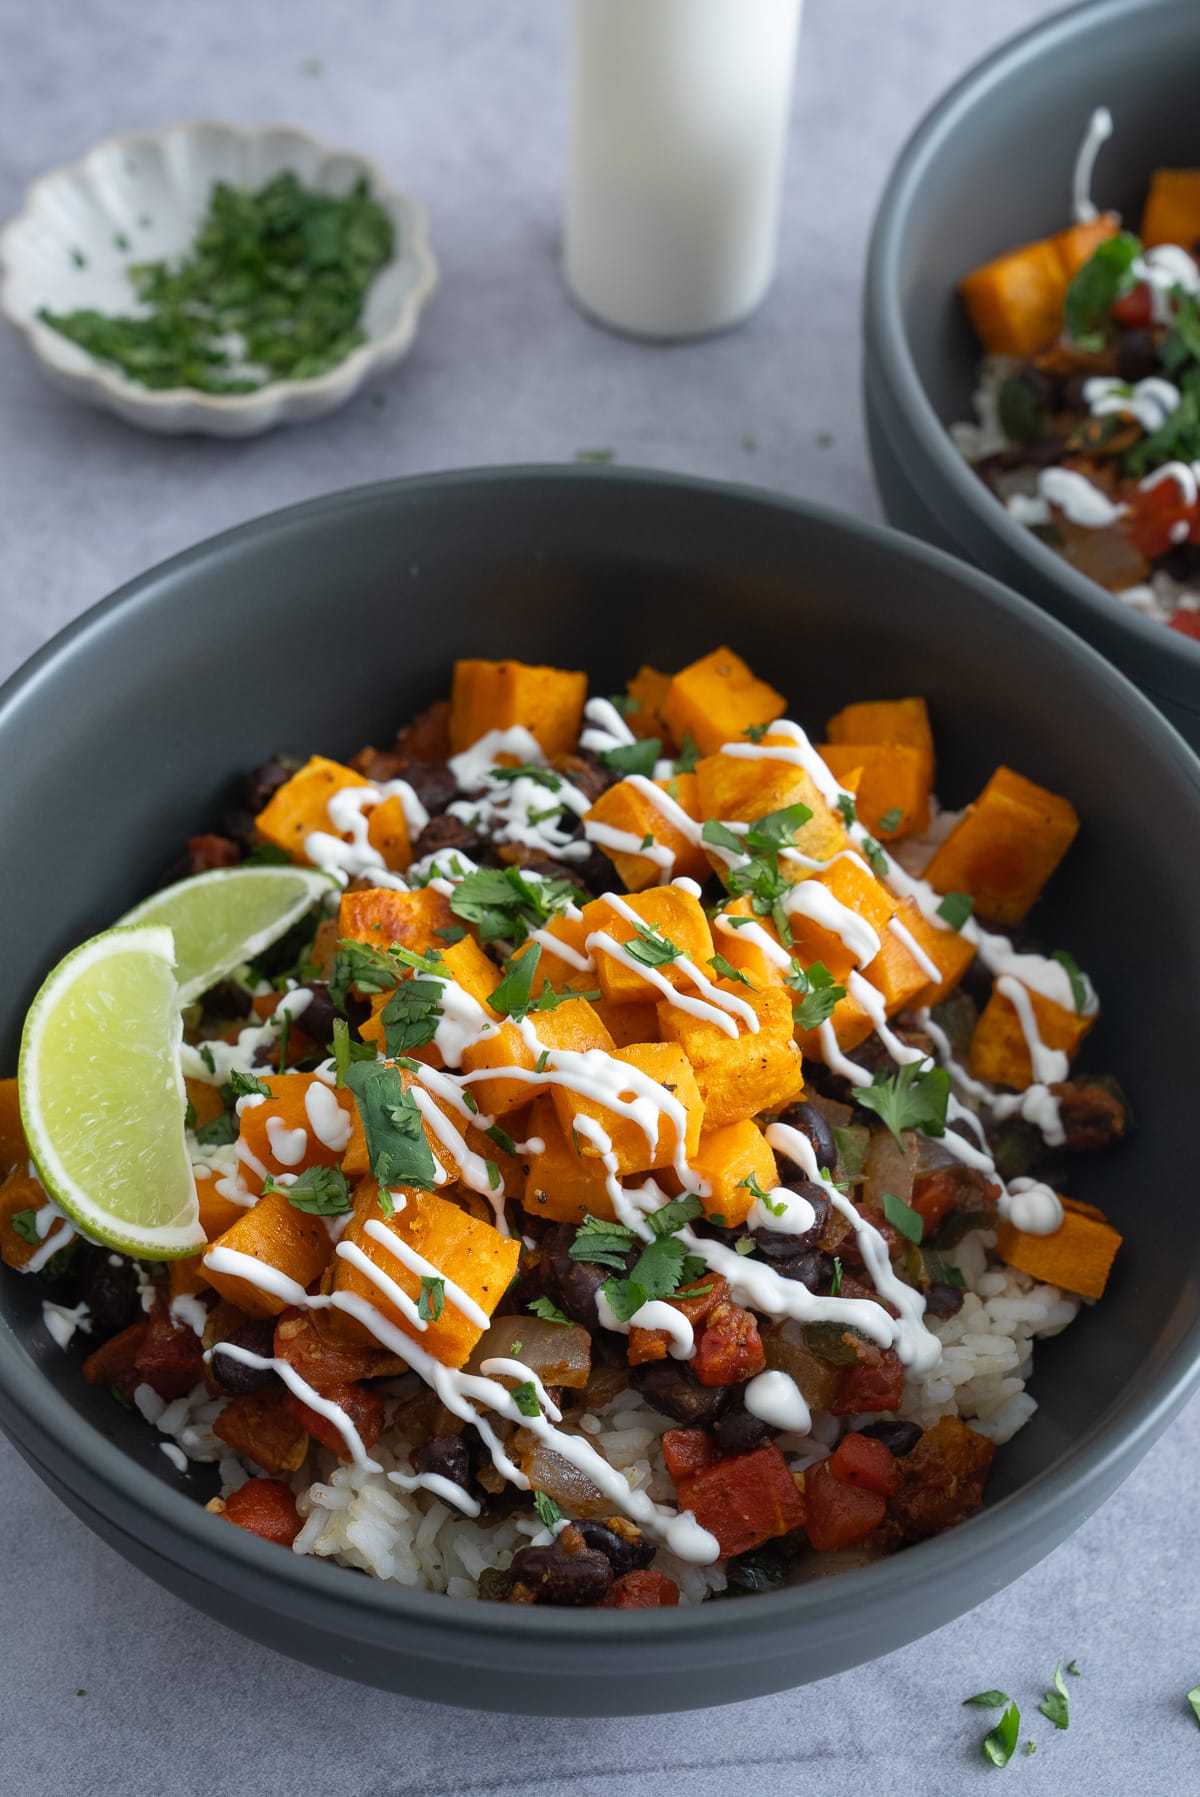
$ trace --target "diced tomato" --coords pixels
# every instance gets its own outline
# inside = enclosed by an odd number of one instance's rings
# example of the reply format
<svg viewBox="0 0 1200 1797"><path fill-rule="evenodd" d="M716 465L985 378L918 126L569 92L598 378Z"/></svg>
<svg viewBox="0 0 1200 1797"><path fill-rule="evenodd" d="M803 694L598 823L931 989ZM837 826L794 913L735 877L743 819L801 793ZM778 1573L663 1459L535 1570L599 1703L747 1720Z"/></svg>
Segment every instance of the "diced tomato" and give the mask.
<svg viewBox="0 0 1200 1797"><path fill-rule="evenodd" d="M935 1231L947 1214L957 1209L973 1209L993 1203L1000 1189L976 1169L961 1164L937 1169L918 1178L915 1183L910 1203L926 1223L926 1240Z"/></svg>
<svg viewBox="0 0 1200 1797"><path fill-rule="evenodd" d="M332 1387L349 1384L370 1376L378 1367L384 1357L378 1349L330 1337L311 1314L289 1308L281 1314L275 1326L273 1351L276 1357L286 1360L308 1384L323 1392Z"/></svg>
<svg viewBox="0 0 1200 1797"><path fill-rule="evenodd" d="M664 1574L652 1569L632 1571L615 1580L600 1607L623 1609L636 1609L677 1606L679 1602L679 1587Z"/></svg>
<svg viewBox="0 0 1200 1797"><path fill-rule="evenodd" d="M688 1297L686 1288L668 1300L696 1328L728 1297L729 1283L723 1276L709 1273L700 1283L700 1289L696 1297ZM627 1362L632 1366L667 1358L673 1337L667 1330L641 1328L635 1326L630 1329L627 1350Z"/></svg>
<svg viewBox="0 0 1200 1797"><path fill-rule="evenodd" d="M778 1448L770 1444L750 1453L718 1461L694 1475L676 1481L680 1506L692 1511L698 1523L716 1537L722 1557L740 1554L800 1527L805 1519L805 1502Z"/></svg>
<svg viewBox="0 0 1200 1797"><path fill-rule="evenodd" d="M844 1484L859 1486L884 1498L895 1492L899 1484L899 1468L896 1460L880 1440L852 1431L843 1438L828 1463L832 1475Z"/></svg>
<svg viewBox="0 0 1200 1797"><path fill-rule="evenodd" d="M843 1483L836 1479L827 1461L809 1468L804 1476L805 1486L806 1530L812 1546L821 1551L837 1551L860 1541L877 1527L884 1518L886 1507L884 1497L862 1486Z"/></svg>
<svg viewBox="0 0 1200 1797"><path fill-rule="evenodd" d="M1200 611L1179 609L1168 621L1168 627L1185 636L1200 641Z"/></svg>
<svg viewBox="0 0 1200 1797"><path fill-rule="evenodd" d="M277 1480L256 1477L250 1479L224 1501L223 1517L231 1523L266 1540L290 1547L302 1525L293 1493L287 1485Z"/></svg>
<svg viewBox="0 0 1200 1797"><path fill-rule="evenodd" d="M194 874L215 868L236 865L242 860L242 852L237 844L229 838L210 833L192 837L187 840L187 855L190 872Z"/></svg>
<svg viewBox="0 0 1200 1797"><path fill-rule="evenodd" d="M716 1306L709 1314L691 1362L694 1372L701 1383L708 1386L723 1386L739 1383L760 1373L765 1367L765 1353L755 1318L751 1313L739 1305L726 1301Z"/></svg>
<svg viewBox="0 0 1200 1797"><path fill-rule="evenodd" d="M146 1383L167 1402L186 1395L204 1376L203 1348L200 1339L191 1327L174 1319L164 1301L159 1298L150 1316L148 1326L135 1358L135 1369L139 1381Z"/></svg>
<svg viewBox="0 0 1200 1797"><path fill-rule="evenodd" d="M1164 554L1178 541L1187 539L1197 521L1197 510L1189 505L1177 481L1173 479L1161 479L1150 488L1136 487L1127 492L1125 502L1130 506L1130 515L1124 524L1125 532L1141 555L1152 560Z"/></svg>
<svg viewBox="0 0 1200 1797"><path fill-rule="evenodd" d="M1148 283L1141 282L1128 293L1120 297L1112 306L1112 318L1127 328L1147 328L1153 321L1153 304L1151 288Z"/></svg>
<svg viewBox="0 0 1200 1797"><path fill-rule="evenodd" d="M359 1384L326 1385L320 1395L340 1407L357 1430L364 1446L369 1449L378 1441L384 1423L384 1405L382 1396L375 1389ZM343 1459L350 1459L350 1450L342 1434L333 1421L311 1408L293 1394L289 1394L286 1402L292 1417L316 1440Z"/></svg>
<svg viewBox="0 0 1200 1797"><path fill-rule="evenodd" d="M900 1404L904 1387L904 1368L894 1350L883 1351L878 1360L846 1367L835 1400L829 1407L833 1415L842 1415L894 1411Z"/></svg>
<svg viewBox="0 0 1200 1797"><path fill-rule="evenodd" d="M273 1389L235 1396L221 1410L212 1425L213 1432L238 1453L252 1460L270 1474L296 1471L303 1463L309 1448L308 1433L289 1408L284 1393Z"/></svg>
<svg viewBox="0 0 1200 1797"><path fill-rule="evenodd" d="M668 1331L659 1329L646 1329L631 1325L627 1342L627 1361L630 1367L666 1359L672 1338Z"/></svg>
<svg viewBox="0 0 1200 1797"><path fill-rule="evenodd" d="M136 1369L137 1356L148 1329L148 1323L143 1320L130 1325L96 1349L84 1360L82 1370L85 1381L92 1385L114 1388L123 1398L130 1399L139 1379Z"/></svg>
<svg viewBox="0 0 1200 1797"><path fill-rule="evenodd" d="M708 1466L716 1457L715 1445L703 1429L673 1429L664 1433L661 1442L667 1473L676 1483Z"/></svg>

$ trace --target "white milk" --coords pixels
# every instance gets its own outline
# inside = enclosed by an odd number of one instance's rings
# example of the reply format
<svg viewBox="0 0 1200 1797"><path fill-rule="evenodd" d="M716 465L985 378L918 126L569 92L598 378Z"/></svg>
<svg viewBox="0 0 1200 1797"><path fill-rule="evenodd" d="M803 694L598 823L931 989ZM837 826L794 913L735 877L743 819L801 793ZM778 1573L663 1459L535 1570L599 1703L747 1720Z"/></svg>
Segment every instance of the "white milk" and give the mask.
<svg viewBox="0 0 1200 1797"><path fill-rule="evenodd" d="M574 0L570 166L566 219L565 272L572 294L586 310L619 329L650 337L679 338L718 330L744 319L763 299L773 276L801 0Z"/></svg>

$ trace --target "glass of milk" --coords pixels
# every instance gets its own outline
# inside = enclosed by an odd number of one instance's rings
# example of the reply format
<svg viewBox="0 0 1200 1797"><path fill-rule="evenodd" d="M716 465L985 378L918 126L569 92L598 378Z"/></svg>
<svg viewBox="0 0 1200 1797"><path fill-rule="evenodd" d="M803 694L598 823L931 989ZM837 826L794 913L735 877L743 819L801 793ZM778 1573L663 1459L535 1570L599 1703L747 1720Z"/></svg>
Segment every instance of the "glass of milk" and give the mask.
<svg viewBox="0 0 1200 1797"><path fill-rule="evenodd" d="M740 322L760 304L773 277L801 0L574 0L569 178L565 236L565 273L569 288L584 310L617 329L652 338L683 338L720 330Z"/></svg>

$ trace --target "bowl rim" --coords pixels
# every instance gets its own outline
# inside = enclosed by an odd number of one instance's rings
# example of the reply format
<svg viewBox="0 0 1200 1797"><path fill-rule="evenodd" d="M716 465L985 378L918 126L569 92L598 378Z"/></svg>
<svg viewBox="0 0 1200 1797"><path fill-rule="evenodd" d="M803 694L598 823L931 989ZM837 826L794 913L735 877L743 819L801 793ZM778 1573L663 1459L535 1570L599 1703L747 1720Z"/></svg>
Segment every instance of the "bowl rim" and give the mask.
<svg viewBox="0 0 1200 1797"><path fill-rule="evenodd" d="M267 1586L352 1624L425 1630L428 1644L448 1654L467 1635L518 1644L553 1641L562 1653L577 1645L581 1655L616 1644L668 1643L683 1636L747 1643L845 1616L850 1622L924 1599L933 1580L947 1589L967 1570L991 1591L1010 1581L994 1577L997 1559L1015 1562L1015 1575L1053 1549L1128 1472L1200 1382L1200 1321L1167 1351L1146 1392L1128 1391L1056 1462L1011 1494L946 1533L871 1564L781 1590L674 1609L634 1612L499 1605L403 1587L310 1556L290 1555L240 1529L213 1534L204 1507L191 1495L157 1477L92 1425L21 1344L0 1304L0 1423L42 1476L52 1462L55 1479L92 1504L99 1493L109 1523L126 1533L131 1519L144 1519L172 1544L168 1559L228 1588L244 1573L260 1609ZM53 678L57 664L87 651L112 621L161 604L160 587L198 565L306 524L399 501L425 490L451 494L491 486L607 484L781 511L797 522L856 538L973 589L973 597L1082 665L1084 679L1127 721L1155 757L1194 790L1200 811L1200 759L1131 681L1065 626L979 569L889 527L751 485L641 468L516 464L393 478L297 502L225 530L144 571L66 625L0 686L0 734L26 694Z"/></svg>
<svg viewBox="0 0 1200 1797"><path fill-rule="evenodd" d="M1022 30L977 62L925 113L903 145L879 199L871 228L864 284L864 323L869 361L938 473L985 531L995 536L1041 581L1053 583L1086 608L1094 610L1156 654L1200 676L1200 643L1138 612L1083 575L1006 512L959 453L931 401L913 358L900 304L900 272L909 208L918 199L927 169L934 160L948 153L948 144L981 98L1029 63L1065 49L1079 35L1103 32L1118 21L1158 13L1193 17L1192 0L1077 0L1076 4Z"/></svg>
<svg viewBox="0 0 1200 1797"><path fill-rule="evenodd" d="M184 404L215 417L247 416L285 396L317 396L340 390L352 378L361 379L375 363L404 348L415 333L421 312L438 285L439 271L429 238L428 214L422 202L406 190L394 186L379 163L357 150L334 145L302 127L282 122L248 126L202 115L159 130L114 133L97 141L73 161L45 171L27 186L18 210L0 230L0 314L26 341L36 361L81 384L95 386L111 399L153 412L168 412ZM58 335L36 317L27 320L17 314L11 295L18 234L35 215L45 192L65 176L81 174L98 154L141 144L161 144L197 131L220 132L247 142L276 134L304 142L325 156L341 156L356 164L369 181L374 199L405 216L408 234L403 253L415 263L418 275L395 323L383 336L365 341L324 373L295 380L273 379L249 393L221 395L186 386L163 389L146 388L88 355L86 367L67 369L51 352ZM402 254L398 246L386 267L394 266Z"/></svg>

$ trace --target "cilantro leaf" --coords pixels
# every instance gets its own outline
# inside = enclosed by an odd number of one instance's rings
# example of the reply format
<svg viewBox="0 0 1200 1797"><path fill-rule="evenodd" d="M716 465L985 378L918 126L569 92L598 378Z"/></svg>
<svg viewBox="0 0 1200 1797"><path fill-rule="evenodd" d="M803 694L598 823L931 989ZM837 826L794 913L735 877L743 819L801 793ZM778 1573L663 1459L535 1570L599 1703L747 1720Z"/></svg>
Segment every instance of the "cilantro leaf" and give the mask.
<svg viewBox="0 0 1200 1797"><path fill-rule="evenodd" d="M438 1321L443 1313L445 1298L445 1279L439 1276L421 1275L418 1304L418 1317L425 1322Z"/></svg>
<svg viewBox="0 0 1200 1797"><path fill-rule="evenodd" d="M792 1006L795 1025L802 1030L809 1030L817 1027L831 1017L836 1007L846 996L846 988L836 982L822 961L814 962L806 971L794 956L785 979L787 986L803 995L799 1003Z"/></svg>
<svg viewBox="0 0 1200 1797"><path fill-rule="evenodd" d="M1020 1714L1018 1704L1011 1702L998 1723L985 1737L982 1744L983 1755L993 1765L1002 1768L1008 1764L1016 1747L1020 1730Z"/></svg>
<svg viewBox="0 0 1200 1797"><path fill-rule="evenodd" d="M431 1192L434 1186L435 1164L433 1154L425 1134L422 1116L412 1092L404 1088L399 1068L380 1061L354 1063L347 1071L346 1083L353 1094L365 1132L370 1171L382 1189L404 1184Z"/></svg>
<svg viewBox="0 0 1200 1797"><path fill-rule="evenodd" d="M519 1412L526 1417L537 1417L542 1415L534 1383L530 1380L517 1384L511 1393Z"/></svg>
<svg viewBox="0 0 1200 1797"><path fill-rule="evenodd" d="M654 1238L643 1248L628 1277L611 1278L604 1283L604 1293L618 1321L627 1322L645 1303L666 1298L677 1290L685 1275L684 1270L689 1257L684 1243L672 1234Z"/></svg>
<svg viewBox="0 0 1200 1797"><path fill-rule="evenodd" d="M320 1216L347 1215L353 1208L350 1187L345 1175L336 1167L313 1166L305 1169L289 1187L269 1179L264 1188L280 1191L290 1205L302 1212Z"/></svg>
<svg viewBox="0 0 1200 1797"><path fill-rule="evenodd" d="M647 1213L646 1220L655 1237L660 1239L675 1233L685 1224L701 1215L703 1211L702 1201L697 1194L686 1194L669 1201L656 1211Z"/></svg>
<svg viewBox="0 0 1200 1797"><path fill-rule="evenodd" d="M557 1324L568 1325L569 1319L553 1302L549 1297L541 1296L527 1303L526 1308L531 1312L543 1320Z"/></svg>
<svg viewBox="0 0 1200 1797"><path fill-rule="evenodd" d="M972 1705L989 1708L1006 1708L1012 1701L1008 1695L999 1689L991 1689L976 1694L963 1700L964 1707Z"/></svg>
<svg viewBox="0 0 1200 1797"><path fill-rule="evenodd" d="M655 737L620 745L600 752L600 760L612 770L626 776L633 774L650 777L661 753L661 740Z"/></svg>
<svg viewBox="0 0 1200 1797"><path fill-rule="evenodd" d="M1061 1666L1056 1664L1052 1689L1048 1690L1037 1709L1052 1722L1056 1729L1065 1730L1069 1727L1069 1694L1063 1680Z"/></svg>
<svg viewBox="0 0 1200 1797"><path fill-rule="evenodd" d="M640 923L636 924L636 934L624 944L626 954L637 963L647 967L654 968L674 962L683 956L683 950L662 934L656 925Z"/></svg>
<svg viewBox="0 0 1200 1797"><path fill-rule="evenodd" d="M755 744L760 744L771 727L768 723L749 725L743 729L742 734Z"/></svg>
<svg viewBox="0 0 1200 1797"><path fill-rule="evenodd" d="M506 973L487 1001L496 1013L518 1020L524 1017L531 1006L532 981L542 955L541 944L535 943L506 964Z"/></svg>
<svg viewBox="0 0 1200 1797"><path fill-rule="evenodd" d="M974 900L971 895L953 891L945 894L937 908L937 915L954 929L960 932L973 910Z"/></svg>
<svg viewBox="0 0 1200 1797"><path fill-rule="evenodd" d="M189 1098L185 1106L184 1120L186 1130L194 1130L197 1123L197 1112L194 1104Z"/></svg>
<svg viewBox="0 0 1200 1797"><path fill-rule="evenodd" d="M835 1256L830 1288L830 1296L836 1297L841 1293L843 1274L843 1264L840 1257Z"/></svg>
<svg viewBox="0 0 1200 1797"><path fill-rule="evenodd" d="M800 802L763 815L751 824L745 839L748 848L761 853L776 853L781 849L792 845L796 832L813 817L812 809Z"/></svg>
<svg viewBox="0 0 1200 1797"><path fill-rule="evenodd" d="M743 838L715 819L707 819L703 825L701 835L702 842L724 850L741 858L745 858L747 851Z"/></svg>
<svg viewBox="0 0 1200 1797"><path fill-rule="evenodd" d="M234 1096L238 1097L251 1095L260 1096L270 1101L274 1096L269 1085L254 1075L234 1068L230 1074L228 1082Z"/></svg>
<svg viewBox="0 0 1200 1797"><path fill-rule="evenodd" d="M560 992L555 992L548 984L543 987L542 992L528 1007L531 1012L552 1012L564 1004L578 1000L591 1002L601 998L600 989L580 992L567 988Z"/></svg>
<svg viewBox="0 0 1200 1797"><path fill-rule="evenodd" d="M37 1211L31 1208L14 1213L10 1219L10 1225L14 1233L29 1246L39 1246L42 1238L38 1234L36 1219Z"/></svg>
<svg viewBox="0 0 1200 1797"><path fill-rule="evenodd" d="M924 1218L904 1200L892 1192L884 1192L882 1199L882 1207L885 1218L900 1235L915 1244L920 1244L924 1233Z"/></svg>
<svg viewBox="0 0 1200 1797"><path fill-rule="evenodd" d="M950 1092L950 1076L947 1069L927 1066L918 1072L919 1063L909 1061L893 1076L878 1072L871 1087L855 1087L854 1099L859 1106L875 1113L886 1124L898 1144L903 1146L901 1133L904 1128L917 1128L932 1136L940 1137L945 1134L947 1109Z"/></svg>
<svg viewBox="0 0 1200 1797"><path fill-rule="evenodd" d="M464 926L459 923L434 930L434 934L448 946L452 946L465 938L467 932Z"/></svg>
<svg viewBox="0 0 1200 1797"><path fill-rule="evenodd" d="M639 1239L632 1230L617 1222L607 1222L588 1213L579 1227L568 1252L571 1259L612 1267L623 1274L627 1254Z"/></svg>
<svg viewBox="0 0 1200 1797"><path fill-rule="evenodd" d="M1142 246L1138 238L1127 232L1119 232L1100 244L1071 280L1066 293L1063 310L1065 332L1078 349L1095 350L1103 347L1105 331L1114 303L1137 284L1132 265L1141 254Z"/></svg>
<svg viewBox="0 0 1200 1797"><path fill-rule="evenodd" d="M708 964L718 976L743 984L753 991L757 990L744 972L736 968L723 956L718 953L709 958Z"/></svg>
<svg viewBox="0 0 1200 1797"><path fill-rule="evenodd" d="M903 808L899 806L892 806L879 818L877 827L880 833L889 835L895 832L903 821L905 814Z"/></svg>
<svg viewBox="0 0 1200 1797"><path fill-rule="evenodd" d="M1190 1707L1198 1725L1200 1725L1200 1685L1197 1685L1186 1693L1186 1700Z"/></svg>
<svg viewBox="0 0 1200 1797"><path fill-rule="evenodd" d="M693 772L701 756L698 746L690 733L684 732L680 753L674 764L674 774L688 774Z"/></svg>
<svg viewBox="0 0 1200 1797"><path fill-rule="evenodd" d="M836 801L836 805L847 828L855 824L857 819L855 798L850 794L845 792L840 792Z"/></svg>
<svg viewBox="0 0 1200 1797"><path fill-rule="evenodd" d="M860 845L867 860L877 877L882 880L887 877L889 870L889 861L885 852L874 838L865 834Z"/></svg>
<svg viewBox="0 0 1200 1797"><path fill-rule="evenodd" d="M563 1512L556 1502L543 1492L536 1490L533 1494L533 1504L537 1515L545 1528L552 1531L563 1516Z"/></svg>
<svg viewBox="0 0 1200 1797"><path fill-rule="evenodd" d="M378 1058L375 1044L356 1041L351 1038L349 1024L345 1018L335 1018L333 1022L333 1040L329 1050L334 1060L337 1088L344 1088L346 1071L352 1062L374 1060Z"/></svg>
<svg viewBox="0 0 1200 1797"><path fill-rule="evenodd" d="M352 988L367 996L384 992L399 984L403 972L394 957L373 945L347 938L339 941L328 989L335 1010L345 1010Z"/></svg>
<svg viewBox="0 0 1200 1797"><path fill-rule="evenodd" d="M451 910L464 921L477 926L482 942L503 939L516 941L562 912L575 900L576 888L569 879L544 879L516 867L475 869L456 884L450 897Z"/></svg>
<svg viewBox="0 0 1200 1797"><path fill-rule="evenodd" d="M511 1155L515 1154L515 1141L499 1124L492 1124L484 1133L504 1154Z"/></svg>
<svg viewBox="0 0 1200 1797"><path fill-rule="evenodd" d="M619 715L624 718L637 713L642 709L642 701L627 694L611 694L608 701Z"/></svg>
<svg viewBox="0 0 1200 1797"><path fill-rule="evenodd" d="M1076 1011L1082 1013L1088 1002L1088 988L1086 979L1074 957L1066 950L1054 950L1051 957L1063 966L1067 974Z"/></svg>
<svg viewBox="0 0 1200 1797"><path fill-rule="evenodd" d="M433 1040L443 1015L442 999L445 985L438 980L414 976L401 984L384 1007L381 1014L388 1057L394 1059Z"/></svg>
<svg viewBox="0 0 1200 1797"><path fill-rule="evenodd" d="M488 778L492 781L507 782L514 782L519 779L528 779L554 792L560 791L563 783L561 776L553 770L545 767L527 763L514 766L497 766L489 770Z"/></svg>

